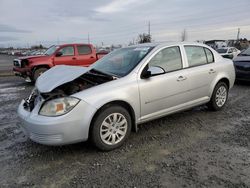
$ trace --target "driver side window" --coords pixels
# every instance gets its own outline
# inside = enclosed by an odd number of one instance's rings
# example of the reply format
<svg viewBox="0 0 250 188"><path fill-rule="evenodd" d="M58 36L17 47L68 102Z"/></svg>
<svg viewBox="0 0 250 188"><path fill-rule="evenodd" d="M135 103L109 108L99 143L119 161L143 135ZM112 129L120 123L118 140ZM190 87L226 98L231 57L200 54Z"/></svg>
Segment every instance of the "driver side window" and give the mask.
<svg viewBox="0 0 250 188"><path fill-rule="evenodd" d="M149 65L150 66L157 66L162 68L166 71L164 72L170 72L182 69L182 60L180 51L179 47L175 46L177 47L169 47L164 49L159 52L150 60Z"/></svg>
<svg viewBox="0 0 250 188"><path fill-rule="evenodd" d="M62 56L73 56L74 54L74 47L72 46L67 46L62 48L58 51L62 53L61 57Z"/></svg>

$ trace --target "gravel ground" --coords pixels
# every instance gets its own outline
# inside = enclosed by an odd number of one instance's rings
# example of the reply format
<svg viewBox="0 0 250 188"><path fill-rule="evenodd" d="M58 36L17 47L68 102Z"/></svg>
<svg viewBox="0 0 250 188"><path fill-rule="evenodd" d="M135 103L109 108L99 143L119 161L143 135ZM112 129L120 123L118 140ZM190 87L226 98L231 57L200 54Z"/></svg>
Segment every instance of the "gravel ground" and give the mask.
<svg viewBox="0 0 250 188"><path fill-rule="evenodd" d="M120 187L250 187L250 84L242 83L235 85L230 92L228 104L222 111L216 112L208 111L206 107L202 106L140 125L139 133L132 133L125 145L116 150L108 152L101 152L97 150L88 142L60 147L50 147L37 144L27 139L18 127L19 122L16 111L18 105L21 99L27 96L33 87L21 79L13 77L0 77L0 168L0 187Z"/></svg>
<svg viewBox="0 0 250 188"><path fill-rule="evenodd" d="M17 56L13 56L0 54L0 76L6 76L10 75L9 76L13 75L12 69L13 67L13 59L17 58Z"/></svg>

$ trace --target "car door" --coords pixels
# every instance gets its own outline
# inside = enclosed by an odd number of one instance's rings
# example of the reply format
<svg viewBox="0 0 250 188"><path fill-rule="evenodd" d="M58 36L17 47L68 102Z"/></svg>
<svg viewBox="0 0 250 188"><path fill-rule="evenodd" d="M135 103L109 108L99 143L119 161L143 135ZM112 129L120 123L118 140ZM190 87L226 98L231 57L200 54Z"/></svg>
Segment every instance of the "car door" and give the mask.
<svg viewBox="0 0 250 188"><path fill-rule="evenodd" d="M203 98L204 100L208 98L210 86L217 73L213 61L214 63L214 57L212 52L210 49L200 46L195 46L185 45L184 47L187 59L188 64L188 68L186 70L188 71L190 88L189 94L191 97L191 101L197 100Z"/></svg>
<svg viewBox="0 0 250 188"><path fill-rule="evenodd" d="M77 65L76 62L75 50L73 45L67 45L69 46L64 46L57 50L56 54L54 58L54 64L57 65ZM61 53L60 54L60 55L57 54Z"/></svg>
<svg viewBox="0 0 250 188"><path fill-rule="evenodd" d="M156 75L146 79L142 78L138 78L138 82L140 94L141 110L141 120L149 119L153 117L162 115L167 112L167 110L173 107L177 106L186 102L189 100L187 93L189 89L189 85L187 79L188 75L187 71L183 67L183 62L181 53L179 45L162 49L155 55L151 59L148 64L149 67L160 67L165 70L165 74Z"/></svg>
<svg viewBox="0 0 250 188"><path fill-rule="evenodd" d="M77 65L82 66L88 66L92 64L96 61L96 54L93 54L91 47L88 45L78 45L76 46L78 55L76 61Z"/></svg>

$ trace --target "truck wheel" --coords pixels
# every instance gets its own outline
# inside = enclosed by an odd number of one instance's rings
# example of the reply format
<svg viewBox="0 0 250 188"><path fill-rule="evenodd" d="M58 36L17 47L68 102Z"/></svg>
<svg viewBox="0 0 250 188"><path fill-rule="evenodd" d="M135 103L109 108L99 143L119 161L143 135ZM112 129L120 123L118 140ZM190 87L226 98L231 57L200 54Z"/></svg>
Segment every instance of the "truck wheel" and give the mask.
<svg viewBox="0 0 250 188"><path fill-rule="evenodd" d="M228 98L228 86L223 82L219 82L215 87L211 98L208 104L207 105L210 110L217 111L222 109L226 103Z"/></svg>
<svg viewBox="0 0 250 188"><path fill-rule="evenodd" d="M90 134L92 142L95 146L101 150L107 151L112 150L121 146L125 141L128 137L131 131L131 126L132 124L130 115L127 110L120 106L111 106L101 111L94 120L94 121L91 128L91 134Z"/></svg>
<svg viewBox="0 0 250 188"><path fill-rule="evenodd" d="M44 67L43 68L39 68L34 70L33 75L32 81L33 80L35 83L37 79L42 73L43 73L49 69Z"/></svg>

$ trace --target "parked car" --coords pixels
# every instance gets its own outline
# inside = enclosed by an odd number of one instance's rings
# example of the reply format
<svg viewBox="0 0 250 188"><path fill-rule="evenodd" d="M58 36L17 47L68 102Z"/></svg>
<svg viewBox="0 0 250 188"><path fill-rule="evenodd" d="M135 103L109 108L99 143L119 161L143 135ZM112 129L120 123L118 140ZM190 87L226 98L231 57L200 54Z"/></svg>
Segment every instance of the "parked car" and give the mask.
<svg viewBox="0 0 250 188"><path fill-rule="evenodd" d="M96 147L102 150L111 150L121 146L128 137L132 129L137 131L137 125L161 117L202 104L206 104L211 110L219 110L223 108L227 102L229 89L233 86L235 79L235 73L233 63L231 60L223 58L215 51L211 48L205 45L196 43L172 43L158 44L150 43L122 48L112 52L89 67L57 66L47 71L38 78L35 88L29 97L21 102L18 109L18 114L22 121L21 125L30 139L41 144L52 145L61 145L84 141L90 138Z"/></svg>
<svg viewBox="0 0 250 188"><path fill-rule="evenodd" d="M236 73L236 79L239 80L243 80L250 81L250 48L247 49L240 53L237 57L233 59Z"/></svg>
<svg viewBox="0 0 250 188"><path fill-rule="evenodd" d="M234 58L238 55L241 51L234 47L222 47L224 48L220 48L216 50L222 57L227 58L233 59Z"/></svg>
<svg viewBox="0 0 250 188"><path fill-rule="evenodd" d="M102 54L96 52L95 48L90 44L65 44L63 45L56 45L52 46L42 55L38 55L38 51L34 51L32 56L20 57L18 59L14 59L14 65L13 70L16 75L35 82L40 75L52 67L56 65L65 65L84 66L88 66L90 65L100 58L106 54L102 53Z"/></svg>

